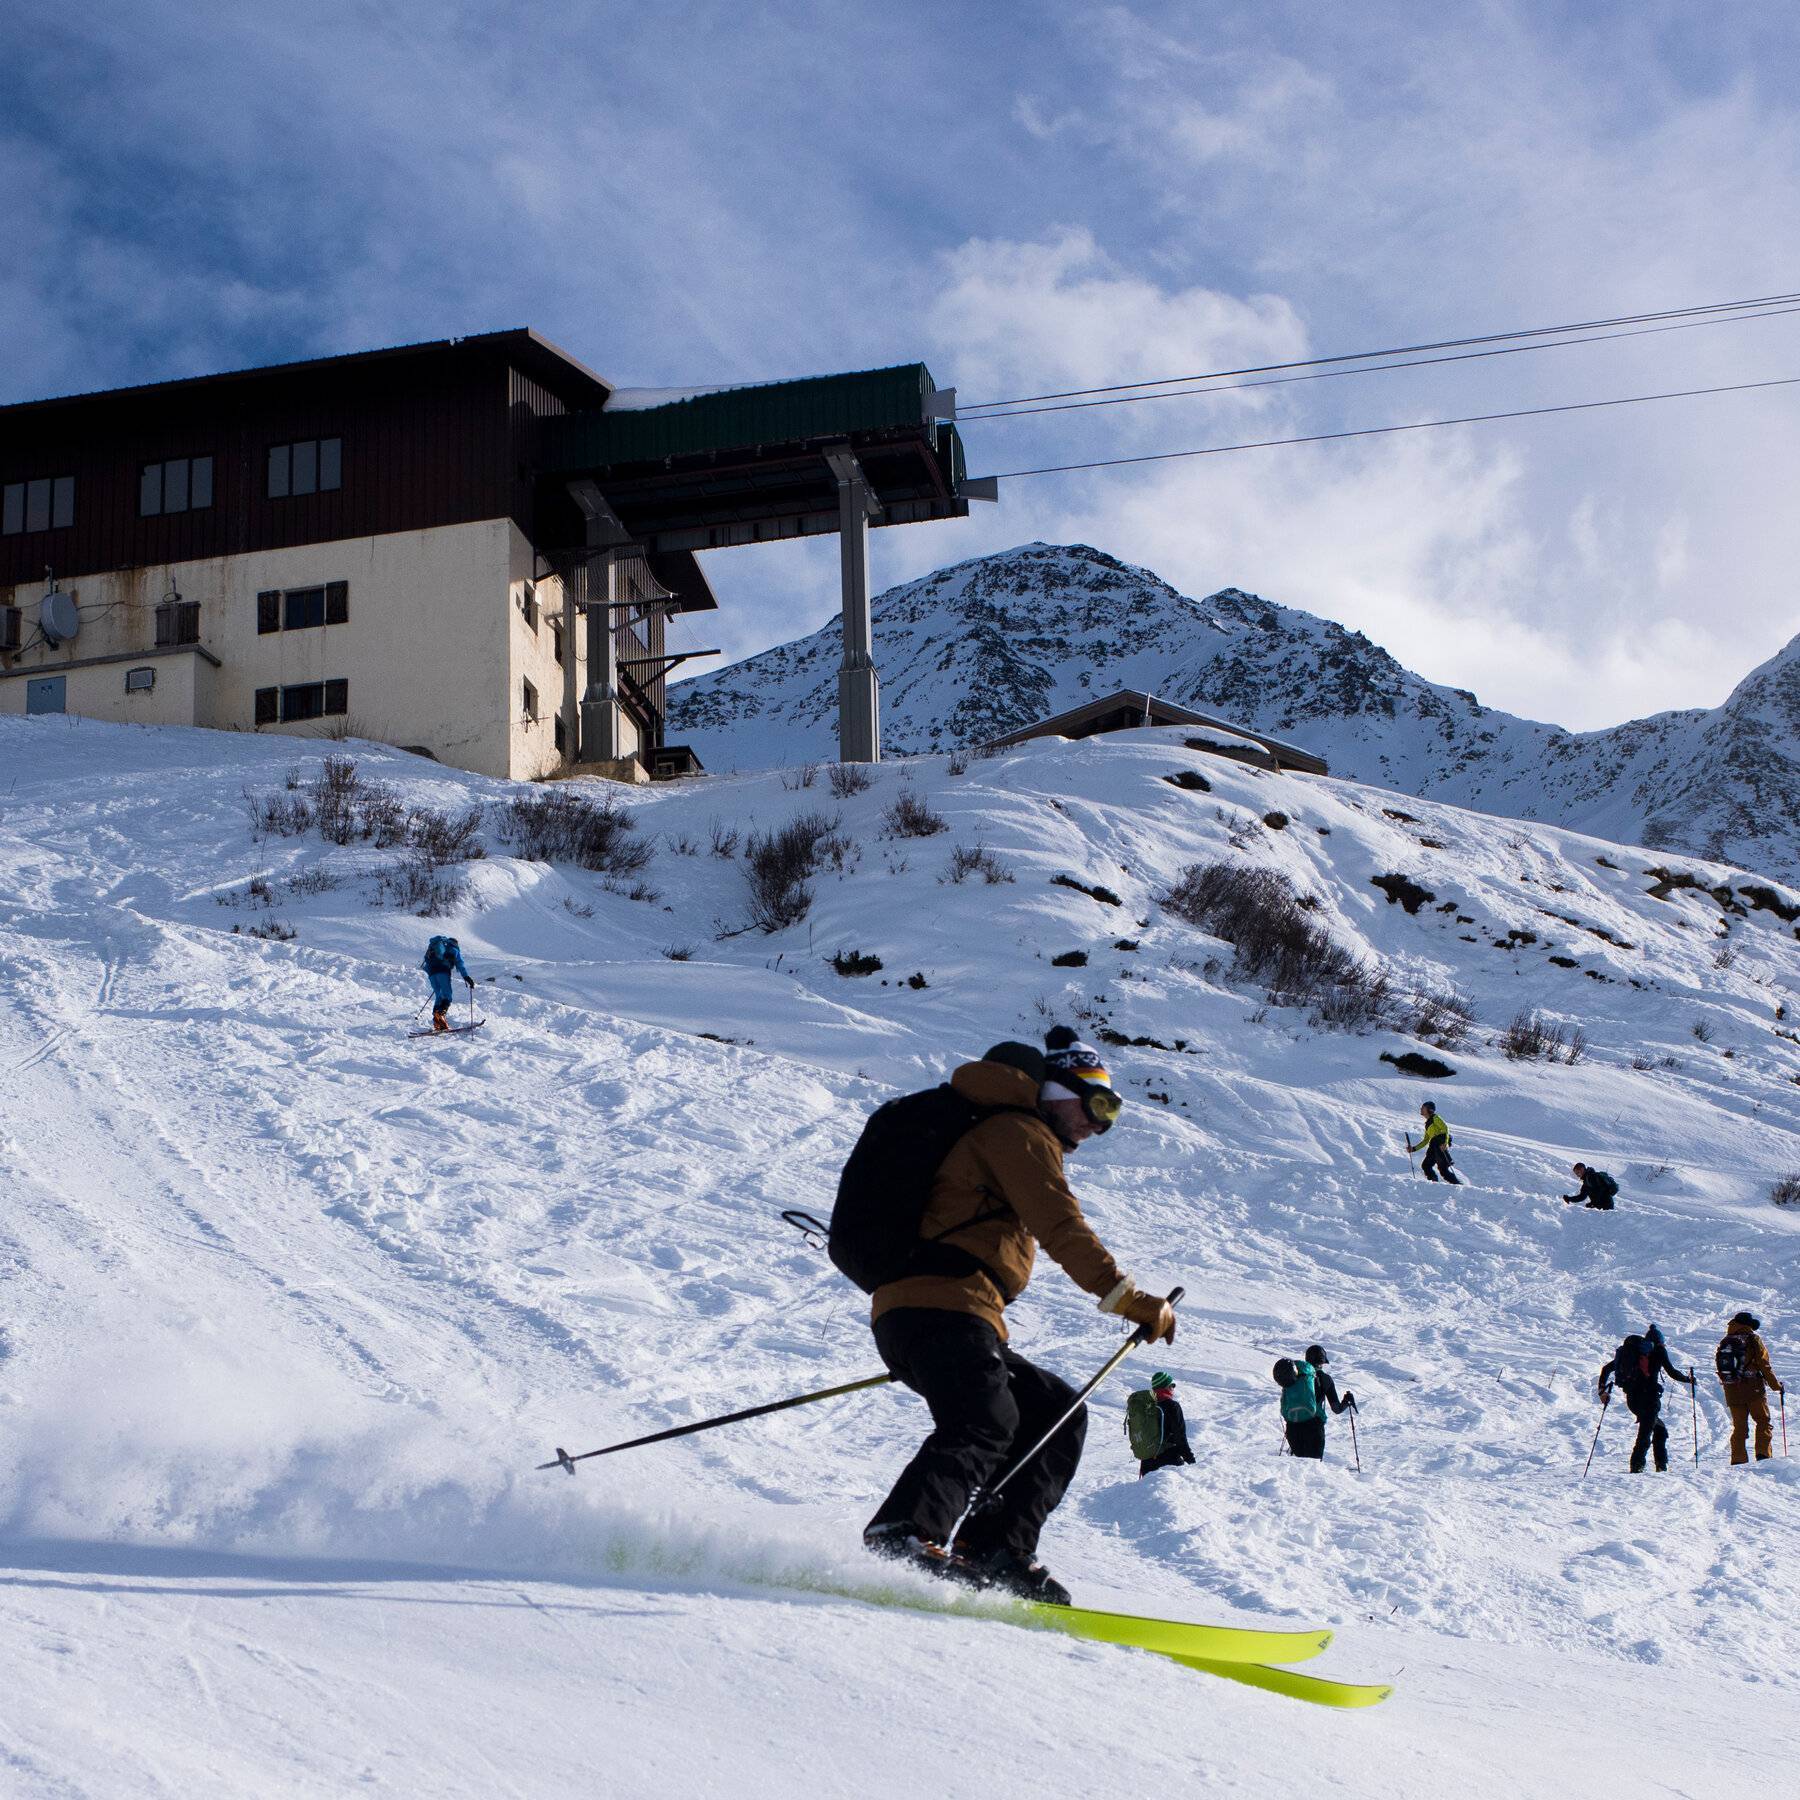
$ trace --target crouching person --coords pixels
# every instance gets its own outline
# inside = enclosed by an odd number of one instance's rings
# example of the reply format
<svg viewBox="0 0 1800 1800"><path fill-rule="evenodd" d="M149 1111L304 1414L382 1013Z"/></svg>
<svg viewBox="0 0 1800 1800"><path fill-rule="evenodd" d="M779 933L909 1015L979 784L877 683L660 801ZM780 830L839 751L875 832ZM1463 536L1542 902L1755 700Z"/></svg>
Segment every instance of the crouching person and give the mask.
<svg viewBox="0 0 1800 1800"><path fill-rule="evenodd" d="M1089 1226L1064 1175L1064 1157L1113 1124L1121 1103L1097 1054L1062 1027L1046 1036L1047 1051L1005 1042L953 1073L943 1108L961 1102L960 1130L936 1167L916 1236L899 1274L873 1291L872 1330L886 1368L929 1405L934 1427L863 1533L869 1549L1062 1605L1070 1596L1036 1557L1040 1532L1076 1472L1085 1439L1085 1407L1077 1410L992 1504L963 1517L982 1488L1038 1442L1076 1398L1067 1381L1021 1356L1009 1342L1004 1310L1026 1289L1039 1246L1106 1311L1131 1321L1162 1342L1174 1341L1175 1316L1166 1301L1136 1289ZM846 1170L847 1183L876 1131L877 1113ZM933 1096L916 1096L890 1106L920 1106Z"/></svg>

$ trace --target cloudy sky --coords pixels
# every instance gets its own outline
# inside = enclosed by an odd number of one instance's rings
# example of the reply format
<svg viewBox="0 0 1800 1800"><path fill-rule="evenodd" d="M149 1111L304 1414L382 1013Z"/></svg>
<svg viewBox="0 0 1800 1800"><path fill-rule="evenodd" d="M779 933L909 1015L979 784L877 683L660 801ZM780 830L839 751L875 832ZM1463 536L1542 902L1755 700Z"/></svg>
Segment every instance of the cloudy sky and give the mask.
<svg viewBox="0 0 1800 1800"><path fill-rule="evenodd" d="M923 359L968 402L1800 290L1800 10L1753 0L1334 5L1322 0L685 3L250 0L8 0L0 21L0 401L528 324L622 384L735 382ZM1800 629L1800 387L1010 482L968 522L881 531L872 539L878 586L1027 539L1091 541L1198 594L1232 583L1360 628L1418 671L1510 710L1586 728L1669 707L1712 704ZM1800 374L1800 313L1520 356L965 426L972 473ZM698 628L736 656L816 627L835 607L834 543L719 552L707 564L723 610Z"/></svg>

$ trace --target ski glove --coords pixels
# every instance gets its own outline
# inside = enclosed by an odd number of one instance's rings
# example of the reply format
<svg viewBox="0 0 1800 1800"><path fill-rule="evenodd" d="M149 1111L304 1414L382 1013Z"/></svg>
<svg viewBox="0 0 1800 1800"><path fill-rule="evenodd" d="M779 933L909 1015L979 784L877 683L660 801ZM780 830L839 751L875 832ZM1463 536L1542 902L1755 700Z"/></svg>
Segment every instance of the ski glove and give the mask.
<svg viewBox="0 0 1800 1800"><path fill-rule="evenodd" d="M1151 1340L1172 1344L1175 1336L1175 1316L1173 1308L1161 1297L1140 1293L1128 1279L1123 1279L1099 1302L1100 1310L1118 1315L1148 1329Z"/></svg>
<svg viewBox="0 0 1800 1800"><path fill-rule="evenodd" d="M465 975L464 978L466 986L472 991L476 984L471 976Z"/></svg>

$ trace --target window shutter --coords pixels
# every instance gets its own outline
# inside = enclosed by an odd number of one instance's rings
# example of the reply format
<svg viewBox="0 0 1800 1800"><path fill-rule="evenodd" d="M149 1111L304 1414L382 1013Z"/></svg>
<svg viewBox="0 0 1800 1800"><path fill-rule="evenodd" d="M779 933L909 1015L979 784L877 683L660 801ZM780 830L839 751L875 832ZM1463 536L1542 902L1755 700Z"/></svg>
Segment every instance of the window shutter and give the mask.
<svg viewBox="0 0 1800 1800"><path fill-rule="evenodd" d="M339 716L347 713L347 679L327 680L324 684L324 696L323 713L328 716Z"/></svg>
<svg viewBox="0 0 1800 1800"><path fill-rule="evenodd" d="M155 609L155 629L154 642L157 647L168 647L176 642L176 624L175 609L172 605L162 604Z"/></svg>
<svg viewBox="0 0 1800 1800"><path fill-rule="evenodd" d="M326 583L325 596L325 624L346 624L348 616L348 584L345 580Z"/></svg>
<svg viewBox="0 0 1800 1800"><path fill-rule="evenodd" d="M257 594L257 630L260 635L280 631L281 590L264 590Z"/></svg>
<svg viewBox="0 0 1800 1800"><path fill-rule="evenodd" d="M273 687L256 689L254 699L254 724L259 725L276 723L278 715L278 690Z"/></svg>

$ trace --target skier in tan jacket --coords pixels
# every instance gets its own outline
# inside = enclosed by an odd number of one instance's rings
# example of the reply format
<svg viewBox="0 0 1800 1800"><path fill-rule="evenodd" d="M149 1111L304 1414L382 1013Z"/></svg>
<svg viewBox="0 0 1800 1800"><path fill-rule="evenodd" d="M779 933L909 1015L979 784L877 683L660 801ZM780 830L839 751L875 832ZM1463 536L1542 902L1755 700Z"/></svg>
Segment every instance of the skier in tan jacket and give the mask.
<svg viewBox="0 0 1800 1800"><path fill-rule="evenodd" d="M1747 1443L1751 1422L1755 1423L1755 1457L1760 1461L1772 1455L1772 1426L1766 1398L1767 1388L1785 1395L1784 1385L1776 1378L1765 1347L1758 1334L1761 1322L1748 1311L1740 1311L1729 1321L1726 1334L1715 1351L1715 1365L1733 1424L1729 1451L1733 1465L1749 1462Z"/></svg>
<svg viewBox="0 0 1800 1800"><path fill-rule="evenodd" d="M952 1547L947 1540L975 1493L1040 1439L1076 1397L1070 1385L1010 1347L1004 1309L1026 1289L1039 1245L1102 1308L1172 1343L1176 1319L1167 1301L1139 1290L1096 1237L1064 1175L1064 1157L1114 1122L1121 1102L1097 1053L1064 1027L1047 1034L1045 1053L1023 1043L1002 1043L952 1074L951 1087L975 1106L1001 1108L964 1133L941 1162L921 1224L918 1269L875 1289L871 1320L877 1348L890 1372L927 1401L935 1427L875 1513L863 1535L869 1549L947 1572L966 1571L1028 1597L1067 1604L1068 1593L1035 1558L1039 1532L1076 1472L1085 1439L1085 1407L1076 1411L990 1508L970 1517Z"/></svg>

